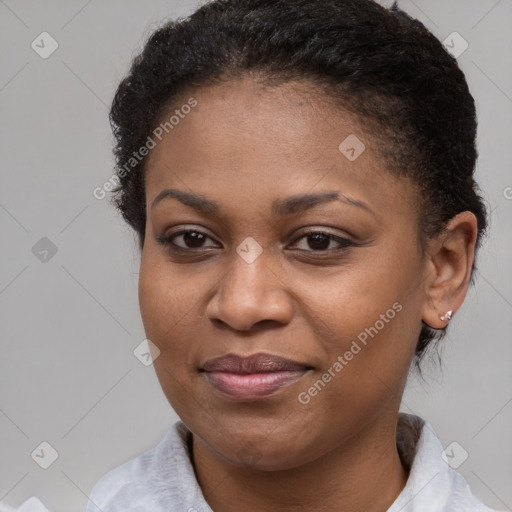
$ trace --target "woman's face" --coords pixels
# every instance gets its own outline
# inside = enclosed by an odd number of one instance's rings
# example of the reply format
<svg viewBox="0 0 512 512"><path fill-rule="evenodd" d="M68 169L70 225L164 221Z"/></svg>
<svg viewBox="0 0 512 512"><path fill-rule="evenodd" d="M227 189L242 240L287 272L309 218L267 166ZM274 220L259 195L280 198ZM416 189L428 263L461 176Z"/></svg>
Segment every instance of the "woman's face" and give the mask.
<svg viewBox="0 0 512 512"><path fill-rule="evenodd" d="M246 78L214 87L198 89L175 105L181 117L149 153L146 178L147 225L140 272L139 299L146 335L161 351L153 363L166 397L185 424L213 452L228 460L270 469L283 469L301 465L337 448L364 432L394 430L399 403L421 327L421 306L426 299L423 284L425 266L418 239L417 195L410 183L390 175L373 142L351 117L325 100L315 99L302 84L286 84L269 90ZM192 95L198 105L180 110ZM265 355L257 361L243 358L254 355Z"/></svg>

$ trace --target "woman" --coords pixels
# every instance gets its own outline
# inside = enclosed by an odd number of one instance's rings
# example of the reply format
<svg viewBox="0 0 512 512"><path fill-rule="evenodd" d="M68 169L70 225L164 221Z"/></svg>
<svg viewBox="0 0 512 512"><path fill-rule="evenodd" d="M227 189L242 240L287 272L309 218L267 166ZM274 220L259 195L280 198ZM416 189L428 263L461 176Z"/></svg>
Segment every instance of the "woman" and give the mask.
<svg viewBox="0 0 512 512"><path fill-rule="evenodd" d="M474 102L458 64L427 29L394 6L390 11L370 0L218 0L207 3L187 19L169 23L154 33L118 88L111 111L117 161L116 205L138 236L142 253L139 283L140 308L158 379L168 400L180 418L157 447L105 475L94 487L87 511L313 511L317 510L412 511L488 511L447 463L448 457L428 422L398 411L411 363L418 365L429 344L442 336L464 299L475 268L475 254L486 228L486 212L474 181L476 120Z"/></svg>

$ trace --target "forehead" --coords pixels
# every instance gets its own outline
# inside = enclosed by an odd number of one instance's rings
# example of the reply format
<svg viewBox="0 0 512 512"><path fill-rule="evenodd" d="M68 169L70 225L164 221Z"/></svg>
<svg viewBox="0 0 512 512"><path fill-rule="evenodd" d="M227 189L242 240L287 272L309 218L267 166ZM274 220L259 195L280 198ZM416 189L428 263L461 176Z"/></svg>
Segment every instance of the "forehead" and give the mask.
<svg viewBox="0 0 512 512"><path fill-rule="evenodd" d="M146 168L146 192L148 203L164 188L181 188L224 200L233 194L249 203L267 205L279 198L295 194L335 188L345 194L373 204L373 208L390 211L396 215L411 216L417 203L412 185L389 172L372 136L363 129L356 116L343 110L328 97L322 95L310 84L293 82L274 87L264 87L249 77L216 85L188 91L175 101L172 109L162 117L163 123L193 97L198 104L186 114L182 112L178 123L166 132L150 153Z"/></svg>

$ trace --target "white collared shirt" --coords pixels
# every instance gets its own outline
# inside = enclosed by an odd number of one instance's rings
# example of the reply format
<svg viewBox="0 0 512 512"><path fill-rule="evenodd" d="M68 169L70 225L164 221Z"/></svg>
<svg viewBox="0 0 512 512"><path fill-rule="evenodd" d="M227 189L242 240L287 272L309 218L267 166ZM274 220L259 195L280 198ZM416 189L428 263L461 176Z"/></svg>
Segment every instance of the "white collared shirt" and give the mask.
<svg viewBox="0 0 512 512"><path fill-rule="evenodd" d="M177 421L157 446L104 475L93 489L85 512L212 512L203 495L195 476L188 446L190 432L182 422ZM442 456L443 448L429 423L415 416L399 413L397 444L402 460L411 467L408 480L404 488L387 512L494 512L474 497L464 478L449 467Z"/></svg>
<svg viewBox="0 0 512 512"><path fill-rule="evenodd" d="M17 508L12 507L6 504L0 503L0 512L48 512L48 509L44 505L37 497L33 496L25 501Z"/></svg>

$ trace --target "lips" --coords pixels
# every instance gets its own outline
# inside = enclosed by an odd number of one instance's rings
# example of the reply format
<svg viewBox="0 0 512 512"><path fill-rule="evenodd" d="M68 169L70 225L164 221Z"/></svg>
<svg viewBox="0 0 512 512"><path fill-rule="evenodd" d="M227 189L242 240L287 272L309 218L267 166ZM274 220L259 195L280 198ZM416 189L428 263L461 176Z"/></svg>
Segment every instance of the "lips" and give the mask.
<svg viewBox="0 0 512 512"><path fill-rule="evenodd" d="M245 374L264 373L286 371L295 371L305 369L305 365L280 357L267 354L257 354L247 357L230 354L229 355L210 360L204 364L203 369L208 372L223 372L241 374Z"/></svg>
<svg viewBox="0 0 512 512"><path fill-rule="evenodd" d="M269 354L254 354L247 357L231 354L207 361L203 366L202 370L210 385L223 395L235 401L254 400L268 396L295 382L307 373L312 368L304 364Z"/></svg>

